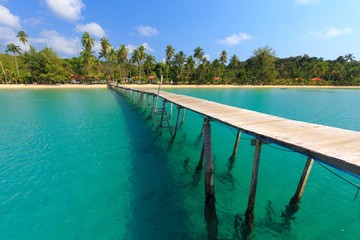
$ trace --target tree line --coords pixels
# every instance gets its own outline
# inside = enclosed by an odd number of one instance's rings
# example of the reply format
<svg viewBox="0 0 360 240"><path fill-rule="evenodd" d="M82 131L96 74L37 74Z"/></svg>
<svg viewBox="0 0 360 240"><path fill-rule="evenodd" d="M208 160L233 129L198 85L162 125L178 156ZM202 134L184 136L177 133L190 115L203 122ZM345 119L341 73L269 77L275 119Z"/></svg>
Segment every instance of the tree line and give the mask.
<svg viewBox="0 0 360 240"><path fill-rule="evenodd" d="M272 48L267 46L255 49L252 56L247 60L241 61L237 55L228 56L225 50L220 53L218 58L211 61L205 57L203 49L199 46L194 49L193 54L188 56L181 50L177 52L172 45L167 45L165 51L165 62L157 62L154 56L146 52L145 46L141 45L131 52L123 43L116 50L105 36L100 39L101 48L99 53L94 53L95 40L88 32L84 32L81 39L82 47L79 56L68 59L59 57L55 51L48 47L38 50L28 44L28 35L23 31L19 31L17 37L24 47L23 49L13 43L6 44L6 54L0 54L0 83L23 83L30 84L35 83L46 84L69 83L102 83L111 81L137 83L153 83L158 81L162 74L166 83L179 84L213 84L286 85L360 85L360 62L351 54L340 56L335 60L324 60L323 58L311 57L307 55L285 58L278 58Z"/></svg>

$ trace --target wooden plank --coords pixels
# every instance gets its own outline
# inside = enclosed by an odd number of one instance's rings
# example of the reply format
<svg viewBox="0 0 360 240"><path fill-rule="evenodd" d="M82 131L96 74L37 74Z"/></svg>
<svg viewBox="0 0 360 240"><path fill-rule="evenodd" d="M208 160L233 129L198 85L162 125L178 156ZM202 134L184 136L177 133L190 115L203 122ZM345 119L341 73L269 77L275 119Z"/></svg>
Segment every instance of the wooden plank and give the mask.
<svg viewBox="0 0 360 240"><path fill-rule="evenodd" d="M217 121L223 123L268 142L276 144L305 155L346 171L360 175L360 132L321 125L292 120L257 112L230 106L202 99L161 91L160 90L159 96L164 99L181 107L193 111ZM142 91L156 95L156 90L140 88L132 88L131 90L137 91ZM130 90L126 86L119 86L119 87Z"/></svg>

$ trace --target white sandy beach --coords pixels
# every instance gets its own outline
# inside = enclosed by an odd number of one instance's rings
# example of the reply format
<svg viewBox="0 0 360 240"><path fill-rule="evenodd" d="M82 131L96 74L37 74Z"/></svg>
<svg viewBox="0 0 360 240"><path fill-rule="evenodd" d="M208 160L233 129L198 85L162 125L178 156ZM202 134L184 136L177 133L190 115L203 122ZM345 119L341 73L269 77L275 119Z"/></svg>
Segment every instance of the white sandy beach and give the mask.
<svg viewBox="0 0 360 240"><path fill-rule="evenodd" d="M161 88L332 88L337 89L335 88L344 89L344 88L351 89L359 89L360 86L315 86L309 85L305 86L301 85L296 86L282 85L177 85L163 84ZM0 84L0 89L92 89L107 88L107 84L95 84L91 85L73 84L50 85L46 85L36 84L37 85L29 84ZM131 88L158 88L159 85L155 84L127 84L123 86Z"/></svg>

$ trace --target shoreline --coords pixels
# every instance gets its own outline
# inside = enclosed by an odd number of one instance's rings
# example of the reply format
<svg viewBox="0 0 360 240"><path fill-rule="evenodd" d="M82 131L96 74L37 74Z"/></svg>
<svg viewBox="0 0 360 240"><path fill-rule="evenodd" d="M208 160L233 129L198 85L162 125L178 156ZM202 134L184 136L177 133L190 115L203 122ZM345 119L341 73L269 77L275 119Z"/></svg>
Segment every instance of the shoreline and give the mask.
<svg viewBox="0 0 360 240"><path fill-rule="evenodd" d="M199 89L203 88L216 89L237 88L242 89L253 89L260 88L258 89L273 88L279 88L288 89L299 88L308 89L312 88L321 89L360 89L360 86L323 86L301 85L266 85L179 85L163 84L161 89L172 88L178 88ZM43 85L39 84L35 85L31 84L0 84L0 89L103 89L107 88L107 84L95 84L91 85L73 84L51 85ZM143 88L145 89L150 88L158 88L158 84L124 84L119 86L138 88Z"/></svg>
<svg viewBox="0 0 360 240"><path fill-rule="evenodd" d="M51 85L33 84L0 84L0 89L100 89L107 88L107 84L95 84L91 85L73 84Z"/></svg>

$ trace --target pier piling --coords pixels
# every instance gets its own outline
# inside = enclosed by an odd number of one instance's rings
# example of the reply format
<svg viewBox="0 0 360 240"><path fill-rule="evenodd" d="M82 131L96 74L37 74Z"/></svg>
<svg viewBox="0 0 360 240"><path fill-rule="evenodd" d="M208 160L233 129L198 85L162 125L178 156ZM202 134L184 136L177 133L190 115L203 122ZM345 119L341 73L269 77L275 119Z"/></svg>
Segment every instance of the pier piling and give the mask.
<svg viewBox="0 0 360 240"><path fill-rule="evenodd" d="M254 211L256 194L257 186L258 175L260 159L261 149L262 144L261 140L257 138L256 140L255 138L255 148L253 164L252 177L251 181L250 190L248 201L248 206L245 215L245 223L247 231L250 233L254 226Z"/></svg>

